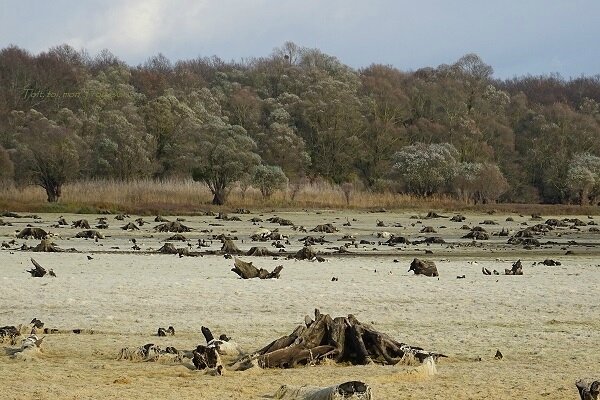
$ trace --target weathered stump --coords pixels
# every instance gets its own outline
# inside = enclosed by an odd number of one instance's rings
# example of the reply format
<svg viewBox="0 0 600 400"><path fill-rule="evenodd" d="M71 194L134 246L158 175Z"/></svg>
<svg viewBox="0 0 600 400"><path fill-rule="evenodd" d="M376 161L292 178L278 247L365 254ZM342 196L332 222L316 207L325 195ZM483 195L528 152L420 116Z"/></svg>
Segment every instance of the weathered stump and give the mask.
<svg viewBox="0 0 600 400"><path fill-rule="evenodd" d="M522 264L520 260L520 258L518 261L513 264L511 269L505 269L505 275L523 275Z"/></svg>
<svg viewBox="0 0 600 400"><path fill-rule="evenodd" d="M435 277L439 276L437 268L433 261L422 260L415 258L410 265L409 272L414 270L415 275L424 275L430 277Z"/></svg>
<svg viewBox="0 0 600 400"><path fill-rule="evenodd" d="M22 239L27 239L32 238L40 240L45 239L48 235L48 233L44 230L40 228L32 227L27 227L22 230L17 234L17 238Z"/></svg>

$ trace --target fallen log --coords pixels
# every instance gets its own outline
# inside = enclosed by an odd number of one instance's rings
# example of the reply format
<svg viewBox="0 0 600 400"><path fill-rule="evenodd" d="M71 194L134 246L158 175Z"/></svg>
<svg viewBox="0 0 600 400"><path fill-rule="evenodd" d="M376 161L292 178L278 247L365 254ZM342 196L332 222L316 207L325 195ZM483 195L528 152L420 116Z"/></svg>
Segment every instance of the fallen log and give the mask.
<svg viewBox="0 0 600 400"><path fill-rule="evenodd" d="M370 387L363 382L357 381L350 381L341 384L327 387L293 386L284 385L279 388L274 397L277 399L290 400L320 400L353 399L361 399L368 400L372 399L372 392Z"/></svg>
<svg viewBox="0 0 600 400"><path fill-rule="evenodd" d="M34 266L34 268L27 270L31 275L33 277L42 277L46 275L47 273L46 269L44 268L37 262L32 258L30 259Z"/></svg>
<svg viewBox="0 0 600 400"><path fill-rule="evenodd" d="M245 262L235 257L234 262L234 266L231 270L241 277L243 279L250 279L254 278L267 279L279 279L279 275L284 266L278 266L271 272L268 271L262 268L258 269L253 266L251 262Z"/></svg>

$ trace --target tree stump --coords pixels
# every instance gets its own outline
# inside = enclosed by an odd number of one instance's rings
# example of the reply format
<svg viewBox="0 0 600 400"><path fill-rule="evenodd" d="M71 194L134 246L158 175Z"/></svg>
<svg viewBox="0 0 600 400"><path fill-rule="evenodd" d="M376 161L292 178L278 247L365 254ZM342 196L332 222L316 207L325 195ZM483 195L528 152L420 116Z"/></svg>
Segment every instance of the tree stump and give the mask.
<svg viewBox="0 0 600 400"><path fill-rule="evenodd" d="M522 264L520 260L520 258L518 261L513 264L511 269L505 269L505 275L523 275Z"/></svg>
<svg viewBox="0 0 600 400"><path fill-rule="evenodd" d="M253 266L251 262L245 262L235 257L234 262L234 268L230 269L237 274L243 279L250 279L254 278L267 279L279 279L279 275L284 266L279 265L272 272L268 272L268 271L262 268L258 269Z"/></svg>
<svg viewBox="0 0 600 400"><path fill-rule="evenodd" d="M293 386L284 385L279 388L275 395L275 399L292 400L332 400L353 399L372 400L372 395L371 388L363 382L357 381L350 381L341 384L327 387Z"/></svg>
<svg viewBox="0 0 600 400"><path fill-rule="evenodd" d="M104 239L104 235L98 231L96 230L85 230L80 232L75 235L76 238L99 239Z"/></svg>
<svg viewBox="0 0 600 400"><path fill-rule="evenodd" d="M415 275L424 275L430 277L435 277L439 276L437 268L434 262L432 261L421 260L417 258L415 258L410 265L409 272L414 270Z"/></svg>
<svg viewBox="0 0 600 400"><path fill-rule="evenodd" d="M53 243L48 239L43 239L38 245L31 249L31 251L36 252L59 252L63 251L63 250L59 248Z"/></svg>
<svg viewBox="0 0 600 400"><path fill-rule="evenodd" d="M370 326L360 322L353 316L332 318L327 314L322 314L316 308L314 321L309 317L305 319L305 324L297 327L290 335L279 338L248 356L241 359L234 365L234 369L245 369L255 361L261 368L290 368L303 365L318 363L327 357L337 362L348 362L355 365L369 364L373 362L390 365L415 361L423 363L426 359L431 358L432 362L439 357L446 357L442 354L434 353L396 341L386 334L377 331Z"/></svg>
<svg viewBox="0 0 600 400"><path fill-rule="evenodd" d="M45 239L48 235L48 233L44 230L40 228L32 227L29 227L25 228L17 234L17 238L22 239L27 239L32 238L40 240Z"/></svg>
<svg viewBox="0 0 600 400"><path fill-rule="evenodd" d="M72 226L73 228L86 229L90 229L90 225L86 219L79 219L81 220L74 221Z"/></svg>
<svg viewBox="0 0 600 400"><path fill-rule="evenodd" d="M231 239L224 238L223 240L223 244L220 250L221 255L222 254L227 254L236 255L243 254L243 253L235 244Z"/></svg>
<svg viewBox="0 0 600 400"><path fill-rule="evenodd" d="M158 232L171 232L175 233L190 232L191 230L192 229L184 225L180 222L178 221L174 221L176 222L170 222L161 224L155 227L154 230Z"/></svg>

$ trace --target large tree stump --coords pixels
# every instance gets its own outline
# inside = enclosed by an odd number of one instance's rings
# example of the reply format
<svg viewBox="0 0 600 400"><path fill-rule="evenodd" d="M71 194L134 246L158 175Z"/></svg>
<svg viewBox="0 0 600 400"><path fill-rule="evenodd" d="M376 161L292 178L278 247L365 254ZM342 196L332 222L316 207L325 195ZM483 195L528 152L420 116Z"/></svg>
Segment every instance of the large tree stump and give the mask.
<svg viewBox="0 0 600 400"><path fill-rule="evenodd" d="M171 232L175 233L190 232L191 230L192 229L184 225L180 222L178 221L174 221L176 222L169 222L158 225L154 228L155 231L160 232Z"/></svg>
<svg viewBox="0 0 600 400"><path fill-rule="evenodd" d="M363 382L357 381L350 381L341 384L327 387L293 386L284 385L279 388L275 395L275 399L290 400L330 400L355 399L372 400L371 388Z"/></svg>
<svg viewBox="0 0 600 400"><path fill-rule="evenodd" d="M421 260L417 258L415 258L410 265L409 272L414 270L415 275L424 275L430 277L435 277L439 276L437 268L434 262L432 261Z"/></svg>
<svg viewBox="0 0 600 400"><path fill-rule="evenodd" d="M62 252L63 250L59 248L53 243L48 239L43 239L38 245L31 249L31 251L36 252Z"/></svg>
<svg viewBox="0 0 600 400"><path fill-rule="evenodd" d="M236 255L243 254L243 253L235 244L231 239L224 238L223 240L223 244L220 250L221 255L222 254L227 254Z"/></svg>
<svg viewBox="0 0 600 400"><path fill-rule="evenodd" d="M17 234L17 238L21 239L25 239L34 238L40 240L45 239L48 235L48 233L44 230L40 228L32 227L29 227L25 228Z"/></svg>
<svg viewBox="0 0 600 400"><path fill-rule="evenodd" d="M230 269L237 274L243 279L250 279L254 278L267 279L279 279L279 275L284 266L278 266L271 272L268 271L262 268L258 269L253 266L251 262L245 262L235 257L234 262L234 268Z"/></svg>
<svg viewBox="0 0 600 400"><path fill-rule="evenodd" d="M374 362L383 364L392 365L399 363L423 362L430 358L432 363L439 357L446 357L442 354L430 352L418 347L414 347L397 341L385 334L377 331L370 326L360 322L353 316L332 318L327 314L322 314L317 308L314 321L309 317L305 317L305 324L297 327L290 335L279 338L253 353L241 359L234 365L234 369L245 369L255 361L261 368L290 368L302 365L318 363L327 357L337 362L348 362L355 365Z"/></svg>
<svg viewBox="0 0 600 400"><path fill-rule="evenodd" d="M88 221L85 219L79 219L81 220L74 221L72 225L73 228L86 229L90 229L90 225Z"/></svg>

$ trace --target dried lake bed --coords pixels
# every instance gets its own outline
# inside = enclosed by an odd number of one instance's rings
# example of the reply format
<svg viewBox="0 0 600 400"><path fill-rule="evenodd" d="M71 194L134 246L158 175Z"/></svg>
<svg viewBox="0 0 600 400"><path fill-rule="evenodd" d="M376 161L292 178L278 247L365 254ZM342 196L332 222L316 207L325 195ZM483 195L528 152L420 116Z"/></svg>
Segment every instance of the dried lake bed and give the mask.
<svg viewBox="0 0 600 400"><path fill-rule="evenodd" d="M576 216L544 216L539 220L521 214L464 214L464 221L452 222L453 213L442 213L442 218L427 218L427 213L314 211L231 214L241 221L218 219L210 215L187 217L181 223L193 229L173 245L204 254L192 257L156 253L173 233L156 231L154 217L142 217L146 223L133 232L120 229L140 217L127 215L120 221L113 215L62 215L69 225L57 226L58 214L43 214L24 218L2 217L8 225L0 226L0 241L8 243L0 252L0 326L25 324L35 318L62 332L45 336L42 353L33 360L21 361L10 358L12 346L6 343L0 357L0 399L79 399L196 398L209 399L271 398L281 384L326 386L354 379L369 383L376 399L578 399L574 383L579 378L600 378L600 328L598 292L600 281L600 234L594 230L600 217ZM150 343L190 350L204 341L199 329L203 325L233 338L249 352L289 333L317 308L333 316L352 315L401 341L448 355L439 362L437 375L425 378L408 366L355 366L327 364L286 370L227 371L221 378L194 371L189 360L181 364L116 361L120 348ZM277 253L272 241L252 241L250 236L262 228L277 229L290 240L284 250L291 255L303 247L302 237L323 237L327 242L311 246L327 261L292 260L285 257L239 257L269 270L283 264L280 280L241 280L231 270L234 261L212 253L221 249L220 233L237 237L235 243L242 251L261 245ZM38 253L22 249L24 245L34 247L40 240L16 238L16 233L29 225L45 229L57 247L74 252ZM108 225L99 240L74 238L83 229L70 227L75 220L87 219L93 230L99 217L105 217ZM520 231L550 221L559 220L559 225L533 232L540 246L506 243ZM407 266L416 257L436 262L440 279L412 275ZM30 257L56 272L57 277L32 278L25 270L31 268ZM462 238L476 225L486 229L489 239L476 241ZM524 276L506 276L502 273L518 259L522 260ZM411 244L386 245L389 234L406 237ZM157 328L173 325L177 335L157 338ZM338 230L333 233L310 232L316 225L329 223ZM296 228L266 221L275 215L291 221ZM445 244L413 244L431 237L442 238ZM549 258L560 262L561 266L546 266L539 263ZM503 275L484 276L481 271L483 267ZM505 355L501 361L493 358L498 349ZM73 334L71 329L83 329L83 334ZM208 247L196 247L200 238ZM248 222L252 218L261 218L263 222Z"/></svg>

